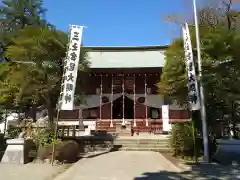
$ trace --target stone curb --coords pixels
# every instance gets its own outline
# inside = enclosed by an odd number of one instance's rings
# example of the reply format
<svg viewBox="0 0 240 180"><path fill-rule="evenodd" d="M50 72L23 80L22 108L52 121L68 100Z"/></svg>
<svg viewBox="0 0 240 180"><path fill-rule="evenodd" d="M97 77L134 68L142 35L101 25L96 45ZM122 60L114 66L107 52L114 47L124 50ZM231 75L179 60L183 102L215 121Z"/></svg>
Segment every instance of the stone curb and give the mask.
<svg viewBox="0 0 240 180"><path fill-rule="evenodd" d="M160 153L159 154L162 158L163 159L164 159L166 164L168 164L168 166L169 166L173 169L178 172L181 172L182 170L183 169L177 166L169 160L163 155Z"/></svg>
<svg viewBox="0 0 240 180"><path fill-rule="evenodd" d="M101 155L111 152L110 150L105 150L107 151L101 151L97 152L99 151L96 152L88 153L82 156L79 157L84 158L91 158Z"/></svg>

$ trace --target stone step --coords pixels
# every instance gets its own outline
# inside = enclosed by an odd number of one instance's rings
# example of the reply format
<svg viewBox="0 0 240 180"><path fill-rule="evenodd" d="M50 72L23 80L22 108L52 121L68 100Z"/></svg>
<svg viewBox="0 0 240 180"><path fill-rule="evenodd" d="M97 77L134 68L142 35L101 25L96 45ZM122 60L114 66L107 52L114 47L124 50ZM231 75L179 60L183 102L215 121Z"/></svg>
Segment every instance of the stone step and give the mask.
<svg viewBox="0 0 240 180"><path fill-rule="evenodd" d="M120 147L122 148L119 148L119 150L126 151L147 151L162 152L172 152L172 149L170 148L138 148L140 147L136 148L124 147Z"/></svg>
<svg viewBox="0 0 240 180"><path fill-rule="evenodd" d="M155 144L157 145L153 144L115 144L114 142L114 145L125 147L159 147L157 148L165 147L169 147L169 145L167 144Z"/></svg>
<svg viewBox="0 0 240 180"><path fill-rule="evenodd" d="M134 137L131 136L127 136L129 137L117 137L116 140L127 140L131 141L129 140L134 141L156 141L169 140L169 138L168 137L154 138L150 139L152 138L145 138L140 136L136 137L132 136Z"/></svg>
<svg viewBox="0 0 240 180"><path fill-rule="evenodd" d="M149 141L122 141L114 140L114 143L121 144L167 144L170 142L168 141L160 141L162 142L155 141L157 142Z"/></svg>
<svg viewBox="0 0 240 180"><path fill-rule="evenodd" d="M117 139L119 138L115 139L115 141L120 141L135 142L159 142L160 143L165 141L169 141L169 139L161 139L157 140L149 139L126 139L128 138L124 139L123 138L121 139Z"/></svg>
<svg viewBox="0 0 240 180"><path fill-rule="evenodd" d="M169 141L156 142L146 141L120 141L116 140L115 139L114 144L155 144L153 145L158 144L169 144Z"/></svg>

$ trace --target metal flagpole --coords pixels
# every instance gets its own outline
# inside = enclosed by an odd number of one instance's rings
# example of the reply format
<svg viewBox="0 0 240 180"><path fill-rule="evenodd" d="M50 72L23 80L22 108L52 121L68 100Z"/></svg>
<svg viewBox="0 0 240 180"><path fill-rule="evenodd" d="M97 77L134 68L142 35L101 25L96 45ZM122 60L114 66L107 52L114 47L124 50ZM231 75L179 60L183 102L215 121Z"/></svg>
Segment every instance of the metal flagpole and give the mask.
<svg viewBox="0 0 240 180"><path fill-rule="evenodd" d="M198 62L199 80L200 92L201 110L202 128L203 133L204 149L204 160L205 162L209 162L209 158L208 141L207 125L206 118L206 111L205 106L204 91L202 81L202 67L201 52L200 41L199 30L199 26L197 12L196 4L196 0L193 0L194 15L195 27L196 35L197 53Z"/></svg>

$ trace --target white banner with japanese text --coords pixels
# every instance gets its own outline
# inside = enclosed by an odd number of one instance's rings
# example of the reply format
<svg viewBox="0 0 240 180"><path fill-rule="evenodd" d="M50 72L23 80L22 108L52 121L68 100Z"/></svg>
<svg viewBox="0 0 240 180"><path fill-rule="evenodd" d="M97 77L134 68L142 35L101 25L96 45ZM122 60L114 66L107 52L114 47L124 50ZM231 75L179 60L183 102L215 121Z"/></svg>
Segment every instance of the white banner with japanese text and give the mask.
<svg viewBox="0 0 240 180"><path fill-rule="evenodd" d="M171 126L169 122L169 105L162 105L162 118L163 130L164 132L168 132L171 128L170 126Z"/></svg>
<svg viewBox="0 0 240 180"><path fill-rule="evenodd" d="M74 106L74 99L76 83L77 79L78 67L80 55L81 44L82 40L83 26L71 25L70 30L70 37L68 49L67 54L67 56L64 62L64 66L63 79L61 87L60 100L59 104L60 110L73 110Z"/></svg>
<svg viewBox="0 0 240 180"><path fill-rule="evenodd" d="M184 42L185 60L187 73L188 77L188 97L190 105L191 110L199 110L200 108L200 102L198 85L196 76L195 67L193 59L192 45L191 42L189 28L187 23L185 23L182 27L183 36Z"/></svg>

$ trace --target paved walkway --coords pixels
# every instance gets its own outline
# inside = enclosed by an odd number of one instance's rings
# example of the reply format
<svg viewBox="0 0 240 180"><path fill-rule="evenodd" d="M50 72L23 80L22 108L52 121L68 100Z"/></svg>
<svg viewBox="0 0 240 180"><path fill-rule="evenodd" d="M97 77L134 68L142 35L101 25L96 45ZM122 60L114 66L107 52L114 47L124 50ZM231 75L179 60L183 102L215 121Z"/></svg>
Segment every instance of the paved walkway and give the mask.
<svg viewBox="0 0 240 180"><path fill-rule="evenodd" d="M59 174L63 172L69 166L65 165L58 165L52 166L49 164L39 164L29 163L24 165L12 164L0 164L0 180L51 180Z"/></svg>
<svg viewBox="0 0 240 180"><path fill-rule="evenodd" d="M179 169L177 168L164 157L160 154L155 152L137 152L133 151L128 152L124 151L116 151L118 152L113 152L92 158L78 161L78 162L66 171L55 178L54 180L81 180L79 179L88 180L136 180L149 179L146 175L146 173L152 173L161 171L168 172L168 171L173 172L179 172ZM152 180L155 178L150 178Z"/></svg>

